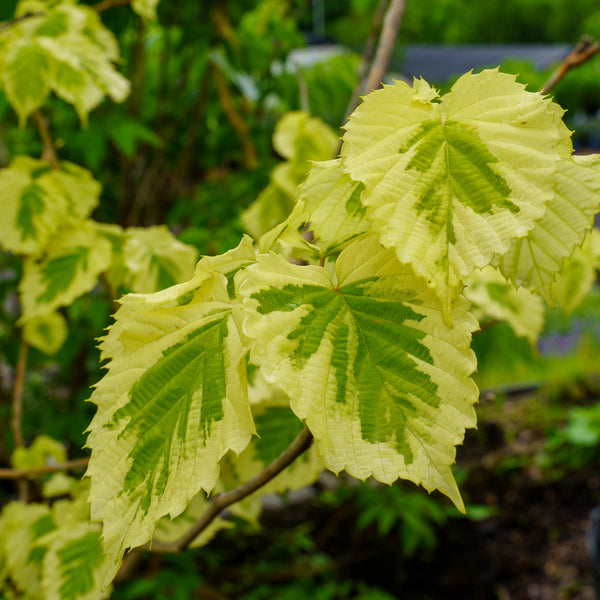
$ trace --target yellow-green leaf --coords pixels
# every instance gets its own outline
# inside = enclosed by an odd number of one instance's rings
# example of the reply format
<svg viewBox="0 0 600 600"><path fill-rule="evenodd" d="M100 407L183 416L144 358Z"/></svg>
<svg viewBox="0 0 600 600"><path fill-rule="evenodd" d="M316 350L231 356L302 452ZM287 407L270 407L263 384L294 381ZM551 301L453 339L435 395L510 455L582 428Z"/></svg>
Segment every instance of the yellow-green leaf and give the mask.
<svg viewBox="0 0 600 600"><path fill-rule="evenodd" d="M20 126L24 125L27 117L43 104L50 90L50 83L52 75L53 65L52 59L42 47L34 41L24 41L20 43L10 44L8 54L3 58L2 82L7 98L19 116Z"/></svg>
<svg viewBox="0 0 600 600"><path fill-rule="evenodd" d="M132 5L133 10L138 14L145 19L150 20L156 19L156 9L159 0L133 0Z"/></svg>
<svg viewBox="0 0 600 600"><path fill-rule="evenodd" d="M569 315L581 304L592 288L596 280L596 268L594 262L593 248L592 244L593 238L589 232L581 248L577 248L565 262L561 271L552 285L551 292L558 305L565 314Z"/></svg>
<svg viewBox="0 0 600 600"><path fill-rule="evenodd" d="M50 313L59 307L68 305L75 299L91 290L97 283L99 275L108 268L111 258L111 244L93 229L82 222L79 227L62 229L48 244L42 258L26 258L23 276L19 288L23 314L22 319L23 323L35 316Z"/></svg>
<svg viewBox="0 0 600 600"><path fill-rule="evenodd" d="M53 312L43 315L38 315L26 321L23 330L23 336L25 341L31 346L49 355L55 354L62 346L67 337L68 329L67 323L65 319L60 313Z"/></svg>
<svg viewBox="0 0 600 600"><path fill-rule="evenodd" d="M562 110L541 94L526 92L512 75L487 70L475 75L469 73L461 77L439 102L433 102L431 90L424 91L424 82L416 82L413 88L400 82L369 94L349 119L341 153L352 179L363 182L366 187L362 199L384 246L394 248L401 262L412 264L417 274L425 277L442 301L446 315L467 274L492 262L495 255L505 253L514 238L523 238L544 214L544 205L553 198L554 175L559 162L569 147L569 133L561 120Z"/></svg>
<svg viewBox="0 0 600 600"><path fill-rule="evenodd" d="M523 287L516 287L512 282L508 280L495 268L488 266L482 270L473 272L469 278L467 286L464 291L466 298L475 304L474 312L481 322L488 318L507 322L517 335L525 337L533 346L537 341L544 326L545 308L542 298Z"/></svg>
<svg viewBox="0 0 600 600"><path fill-rule="evenodd" d="M64 446L59 442L45 435L41 435L35 438L30 447L17 447L13 452L11 459L13 466L17 469L31 469L38 468L54 464L60 464L66 461L66 451Z"/></svg>
<svg viewBox="0 0 600 600"><path fill-rule="evenodd" d="M16 157L7 168L0 170L0 204L2 215L0 222L0 242L5 249L16 253L35 254L44 248L50 238L64 222L67 215L68 200L54 185L44 185L43 175L52 169L47 162L26 157Z"/></svg>
<svg viewBox="0 0 600 600"><path fill-rule="evenodd" d="M469 347L472 332L478 325L467 311L468 305L461 297L453 304L453 328L445 324L437 298L423 280L415 276L411 268L398 262L393 250L382 249L374 235L347 245L336 261L334 274L322 267L291 265L278 255L259 255L258 262L239 274L240 293L245 297L247 316L243 329L252 338L251 361L259 366L267 380L278 383L290 398L293 411L306 422L318 442L326 467L335 472L344 469L358 478L374 477L388 483L402 476L428 488L442 490L462 509L462 502L449 466L454 462L456 444L462 441L465 428L475 426L474 404L479 394L470 376L475 367L475 358Z"/></svg>
<svg viewBox="0 0 600 600"><path fill-rule="evenodd" d="M165 225L144 228L130 228L126 230L123 253L128 275L125 282L131 291L139 293L149 293L163 289L190 279L193 275L198 257L197 249L178 241Z"/></svg>
<svg viewBox="0 0 600 600"><path fill-rule="evenodd" d="M110 596L111 588L103 589L103 583L110 565L103 552L100 528L84 521L57 528L39 540L47 549L43 562L42 575L42 590L44 600L101 600Z"/></svg>
<svg viewBox="0 0 600 600"><path fill-rule="evenodd" d="M535 228L524 238L514 240L509 250L498 262L503 273L518 283L527 286L541 294L551 307L556 307L556 302L553 293L553 284L558 272L562 270L564 261L582 244L585 236L592 226L594 215L600 212L600 155L574 156L560 161L555 178L554 199L547 204L543 218L537 222Z"/></svg>
<svg viewBox="0 0 600 600"><path fill-rule="evenodd" d="M98 383L91 399L99 408L89 428L88 446L92 449L87 475L91 477L92 518L103 522L105 548L112 566L107 582L115 572L126 548L143 544L150 540L159 519L166 515L178 516L200 490L211 491L218 480L220 459L229 450L239 453L245 448L255 430L247 398L245 346L239 331L239 308L230 299L226 272L243 262L247 251L243 244L224 256L200 262L193 279L154 294L131 294L121 299L122 306L116 314L115 321L101 345L102 357L109 360L105 377Z"/></svg>

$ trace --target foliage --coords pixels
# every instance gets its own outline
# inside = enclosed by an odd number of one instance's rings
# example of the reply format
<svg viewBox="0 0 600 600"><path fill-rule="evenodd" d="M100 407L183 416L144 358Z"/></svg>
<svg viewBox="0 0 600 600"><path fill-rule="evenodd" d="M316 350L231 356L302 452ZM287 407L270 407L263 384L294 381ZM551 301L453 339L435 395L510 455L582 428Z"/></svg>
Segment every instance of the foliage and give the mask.
<svg viewBox="0 0 600 600"><path fill-rule="evenodd" d="M95 123L89 113L104 100L124 101L130 84L114 67L120 61L117 40L92 8L67 0L20 0L16 20L0 31L2 88L22 127L34 121L42 146L21 133L9 147L24 149L0 171L0 196L5 216L0 229L9 286L18 287L18 304L5 309L12 329L3 331L15 370L11 465L28 471L17 500L7 504L0 517L0 585L3 593L32 598L106 598L127 550L143 546L157 549L203 545L232 523L221 515L193 530L223 497L243 491L230 511L235 519L256 526L261 495L313 484L323 469L390 484L400 478L445 493L462 512L465 507L451 468L466 428L475 427L476 361L470 342L482 319L503 320L534 345L543 327L543 302L573 313L591 290L598 265L598 241L589 232L600 207L600 162L597 156L575 157L560 107L495 69L465 74L442 96L424 80L390 85L368 95L348 119L341 143L329 125L303 111L288 112L276 125L272 143L281 159L267 180L255 170L272 163L252 134L275 116L268 103L284 106L289 78L271 73L271 66L298 42L287 4L268 0L229 13L218 3L186 8L205 34L200 61L190 45L168 8L158 7L169 26L154 24L156 2L133 2L149 35L127 43L132 64L154 64L154 78L133 70L129 104ZM99 343L105 371L89 398L96 411L85 433L91 454L84 484L64 475L44 473L67 458L66 448L46 434L26 448L19 420L27 348L42 365L44 355L65 353L78 384L68 390L82 395L86 362L100 362L91 354L68 346L81 322L96 335L106 324L106 309L119 298L114 320ZM171 211L174 198L190 192L192 161L200 140L207 140L198 167L209 183L223 181L232 169L255 173L251 184L233 179L232 186L247 195L258 182L268 186L240 217L248 232L233 249L198 260L198 250L155 222L170 213L189 226L197 204ZM403 496L393 487L381 492L381 503L364 507L360 523L386 533L398 527L406 555L433 544L432 522L441 524L448 512L424 496ZM67 136L64 151L52 140L45 114L57 128L77 118L91 130ZM177 81L161 57L172 52L196 82ZM323 599L350 592L367 597L379 591L344 588L336 581L318 592ZM86 166L106 167L105 189L120 191L100 205L101 186ZM174 169L170 187L150 193L159 170ZM110 172L112 147L127 169L119 183ZM285 471L273 479L270 469L294 450ZM154 123L173 124L168 135L154 133ZM294 593L315 593L310 584L300 580ZM190 193L200 204L206 201L207 187ZM28 502L30 488L46 495L38 502ZM207 240L191 226L187 240ZM270 590L257 588L246 596L259 599ZM43 403L43 376L34 390ZM97 215L113 215L113 223L102 222ZM84 334L78 347L90 345Z"/></svg>

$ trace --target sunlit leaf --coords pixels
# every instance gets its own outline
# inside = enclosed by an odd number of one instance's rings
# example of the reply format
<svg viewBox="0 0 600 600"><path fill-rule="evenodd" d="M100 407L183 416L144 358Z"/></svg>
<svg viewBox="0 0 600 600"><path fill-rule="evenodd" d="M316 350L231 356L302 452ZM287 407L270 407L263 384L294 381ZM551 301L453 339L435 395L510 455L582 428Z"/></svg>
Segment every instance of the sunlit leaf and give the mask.
<svg viewBox="0 0 600 600"><path fill-rule="evenodd" d="M552 285L566 258L570 256L576 247L582 244L585 236L592 226L594 215L600 211L600 159L598 155L579 156L575 155L560 162L555 177L555 193L552 202L548 203L543 217L526 237L514 241L508 252L498 261L503 273L518 283L530 287L542 295L551 307L556 306Z"/></svg>
<svg viewBox="0 0 600 600"><path fill-rule="evenodd" d="M255 430L247 398L245 347L239 332L239 307L229 299L227 274L246 261L247 246L243 245L221 257L203 259L192 280L153 294L131 294L121 299L122 306L115 316L116 320L101 344L103 358L110 359L105 376L96 387L91 399L99 408L89 428L88 446L93 449L87 475L91 477L92 519L104 522L103 536L113 575L126 548L143 544L151 539L157 521L166 514L176 518L200 490L211 491L218 480L220 459L229 449L238 454L245 448Z"/></svg>
<svg viewBox="0 0 600 600"><path fill-rule="evenodd" d="M179 242L166 226L155 226L144 228L128 228L125 233L125 238L123 252L125 262L128 272L126 283L130 290L139 293L149 293L163 289L190 279L194 272L198 256L197 250L191 246Z"/></svg>
<svg viewBox="0 0 600 600"><path fill-rule="evenodd" d="M11 502L4 506L0 518L0 553L6 563L9 575L16 584L19 590L36 599L41 597L41 580L42 562L46 553L46 547L34 547L34 543L56 527L48 506L34 503L28 504L21 502Z"/></svg>
<svg viewBox="0 0 600 600"><path fill-rule="evenodd" d="M156 8L158 4L159 0L133 0L132 5L133 10L138 14L145 19L150 20L156 19Z"/></svg>
<svg viewBox="0 0 600 600"><path fill-rule="evenodd" d="M5 249L16 253L35 254L44 248L49 239L64 222L68 204L67 200L54 185L47 186L39 181L41 175L50 170L50 166L47 162L23 157L16 157L7 168L0 170L0 204L2 211L2 219L0 219L0 243Z"/></svg>
<svg viewBox="0 0 600 600"><path fill-rule="evenodd" d="M20 44L15 44L10 47L8 55L4 57L4 67L2 71L2 82L7 98L19 116L20 126L24 125L27 117L43 104L50 90L50 84L52 72L52 61L45 49L35 42L24 41Z"/></svg>
<svg viewBox="0 0 600 600"><path fill-rule="evenodd" d="M39 315L25 322L23 330L23 338L29 345L49 355L55 354L62 346L67 337L68 327L65 319L60 313L54 312L43 315Z"/></svg>
<svg viewBox="0 0 600 600"><path fill-rule="evenodd" d="M64 229L54 236L47 246L45 254L40 258L29 258L25 261L23 277L19 287L23 312L22 321L26 321L32 317L52 312L58 307L68 305L76 298L93 289L97 283L99 275L107 269L110 263L111 255L110 243L97 234L92 227L87 227L83 222L78 228Z"/></svg>
<svg viewBox="0 0 600 600"><path fill-rule="evenodd" d="M240 291L246 298L248 314L243 329L254 341L250 360L260 366L266 380L278 383L290 398L292 409L310 428L320 447L326 466L335 473L343 469L362 479L371 476L388 483L400 477L422 484L427 490L440 489L462 508L462 502L450 469L455 457L455 445L462 441L465 428L475 425L473 406L478 392L470 376L475 367L474 354L469 350L470 333L477 325L460 298L453 307L454 328L445 325L438 300L423 280L416 277L410 268L397 262L393 250L384 250L373 237L348 245L336 262L335 275L321 267L291 265L278 255L263 255L240 276Z"/></svg>
<svg viewBox="0 0 600 600"><path fill-rule="evenodd" d="M481 321L489 318L507 322L517 335L525 337L532 345L536 343L544 326L545 307L541 297L522 287L517 288L512 282L508 280L497 270L489 266L482 270L473 272L464 291L466 298L475 304L474 311Z"/></svg>
<svg viewBox="0 0 600 600"><path fill-rule="evenodd" d="M514 76L488 70L476 75L463 75L439 102L432 102L433 94L424 82L416 81L413 88L400 82L368 95L348 121L341 154L351 178L366 185L362 199L384 246L394 248L401 262L412 264L417 274L425 277L441 299L447 314L465 277L476 268L489 264L496 254L505 253L514 238L523 238L544 214L544 206L553 196L554 175L559 162L569 147L569 133L561 120L562 110L542 95L524 91L524 86L515 82Z"/></svg>
<svg viewBox="0 0 600 600"><path fill-rule="evenodd" d="M85 522L80 522L70 526L59 527L42 538L41 542L48 548L43 560L42 583L43 597L48 600L99 600L109 597L112 588L102 589L106 573L109 567L108 559L104 557L100 529Z"/></svg>
<svg viewBox="0 0 600 600"><path fill-rule="evenodd" d="M592 237L589 232L581 248L576 248L572 255L566 260L551 289L552 295L561 309L566 315L570 315L584 300L592 288L597 277L593 254Z"/></svg>

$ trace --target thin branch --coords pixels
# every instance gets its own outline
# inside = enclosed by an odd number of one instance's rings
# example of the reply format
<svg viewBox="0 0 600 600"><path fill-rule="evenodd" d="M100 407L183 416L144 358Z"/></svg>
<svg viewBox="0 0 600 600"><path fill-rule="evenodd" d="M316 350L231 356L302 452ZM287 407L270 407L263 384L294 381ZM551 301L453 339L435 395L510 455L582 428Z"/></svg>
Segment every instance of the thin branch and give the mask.
<svg viewBox="0 0 600 600"><path fill-rule="evenodd" d="M550 77L540 90L542 94L547 94L571 69L579 66L585 63L600 51L600 41L594 41L588 36L584 36L581 40L563 61Z"/></svg>
<svg viewBox="0 0 600 600"><path fill-rule="evenodd" d="M22 479L32 476L64 471L86 467L89 461L89 458L84 458L77 459L54 465L48 465L43 467L27 469L14 469L0 468L0 479Z"/></svg>
<svg viewBox="0 0 600 600"><path fill-rule="evenodd" d="M212 63L212 73L220 103L227 119L238 135L242 146L245 166L250 169L255 169L258 163L258 156L256 148L250 134L250 129L247 123L237 111L224 74L219 66L216 63Z"/></svg>
<svg viewBox="0 0 600 600"><path fill-rule="evenodd" d="M11 427L15 446L20 447L24 447L24 441L22 433L23 398L24 386L24 381L27 363L28 347L27 343L22 337L20 345L18 358L14 378L12 400Z"/></svg>
<svg viewBox="0 0 600 600"><path fill-rule="evenodd" d="M59 163L55 148L51 137L47 123L39 108L33 114L35 123L43 143L43 149L42 158L50 163L53 169L59 169Z"/></svg>
<svg viewBox="0 0 600 600"><path fill-rule="evenodd" d="M271 480L288 466L311 446L313 437L306 425L288 448L262 471L254 477L230 491L218 494L210 500L209 507L186 533L177 540L171 543L152 542L151 550L166 553L178 553L187 548L190 544L224 509L248 496Z"/></svg>
<svg viewBox="0 0 600 600"><path fill-rule="evenodd" d="M377 40L380 34L386 9L390 0L381 0L376 10L365 45L359 71L359 77L346 111L346 116L350 115L358 105L360 97L365 91L367 77L371 66L377 45Z"/></svg>
<svg viewBox="0 0 600 600"><path fill-rule="evenodd" d="M133 0L104 0L100 2L92 7L97 13L100 13L115 7L122 6L130 4Z"/></svg>
<svg viewBox="0 0 600 600"><path fill-rule="evenodd" d="M372 65L367 82L366 89L367 92L379 88L384 78L388 68L391 56L398 34L406 6L407 0L392 0L384 18L383 26L375 58Z"/></svg>
<svg viewBox="0 0 600 600"><path fill-rule="evenodd" d="M35 17L41 17L46 16L47 13L40 11L33 12L29 11L18 17L11 19L0 24L0 32L1 32L13 26L17 25L23 21Z"/></svg>

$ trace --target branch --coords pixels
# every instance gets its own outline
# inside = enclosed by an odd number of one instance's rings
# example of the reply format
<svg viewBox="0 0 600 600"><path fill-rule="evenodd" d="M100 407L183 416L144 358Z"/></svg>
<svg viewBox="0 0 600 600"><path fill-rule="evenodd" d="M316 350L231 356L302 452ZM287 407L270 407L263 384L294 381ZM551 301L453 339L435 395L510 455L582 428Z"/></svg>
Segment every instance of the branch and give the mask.
<svg viewBox="0 0 600 600"><path fill-rule="evenodd" d="M24 441L22 433L23 394L24 388L24 380L27 362L28 345L22 337L20 345L13 386L11 421L11 429L13 436L15 446L20 447L24 446Z"/></svg>
<svg viewBox="0 0 600 600"><path fill-rule="evenodd" d="M311 446L313 437L306 425L288 448L262 471L252 478L230 491L218 494L210 500L209 507L186 533L173 543L152 542L151 547L154 551L165 553L178 553L187 548L190 544L224 509L248 496L266 484L282 471Z"/></svg>
<svg viewBox="0 0 600 600"><path fill-rule="evenodd" d="M50 163L53 169L59 169L59 163L55 148L51 137L47 123L42 114L40 109L36 109L33 114L36 126L42 140L43 146L42 158Z"/></svg>
<svg viewBox="0 0 600 600"><path fill-rule="evenodd" d="M91 7L98 13L103 12L114 7L122 6L130 4L133 0L104 0Z"/></svg>
<svg viewBox="0 0 600 600"><path fill-rule="evenodd" d="M242 145L245 166L250 169L255 169L258 163L258 158L257 151L250 135L250 130L247 124L241 116L236 110L231 93L227 84L226 78L218 64L212 63L212 72L217 91L218 97L226 117L229 122L238 135Z"/></svg>
<svg viewBox="0 0 600 600"><path fill-rule="evenodd" d="M542 94L547 94L571 69L579 66L585 63L600 51L600 41L593 41L589 36L583 36L581 40L563 61L550 77L540 90Z"/></svg>
<svg viewBox="0 0 600 600"><path fill-rule="evenodd" d="M345 113L347 117L354 112L359 102L360 97L365 91L366 82L375 51L377 39L380 34L384 17L389 0L381 0L376 10L366 42L361 61L358 81L353 91L352 96Z"/></svg>
<svg viewBox="0 0 600 600"><path fill-rule="evenodd" d="M366 87L366 92L379 88L386 74L391 56L397 37L406 6L407 0L392 0L390 5L385 15L382 31L376 55L369 74Z"/></svg>
<svg viewBox="0 0 600 600"><path fill-rule="evenodd" d="M46 16L47 13L40 11L33 12L29 11L18 17L11 19L0 24L0 32L5 30L20 23L25 20L35 17L41 17Z"/></svg>
<svg viewBox="0 0 600 600"><path fill-rule="evenodd" d="M0 479L19 479L26 478L33 475L39 475L62 471L75 469L87 466L89 459L88 457L84 458L76 459L55 465L48 465L43 467L27 469L14 469L0 468Z"/></svg>

